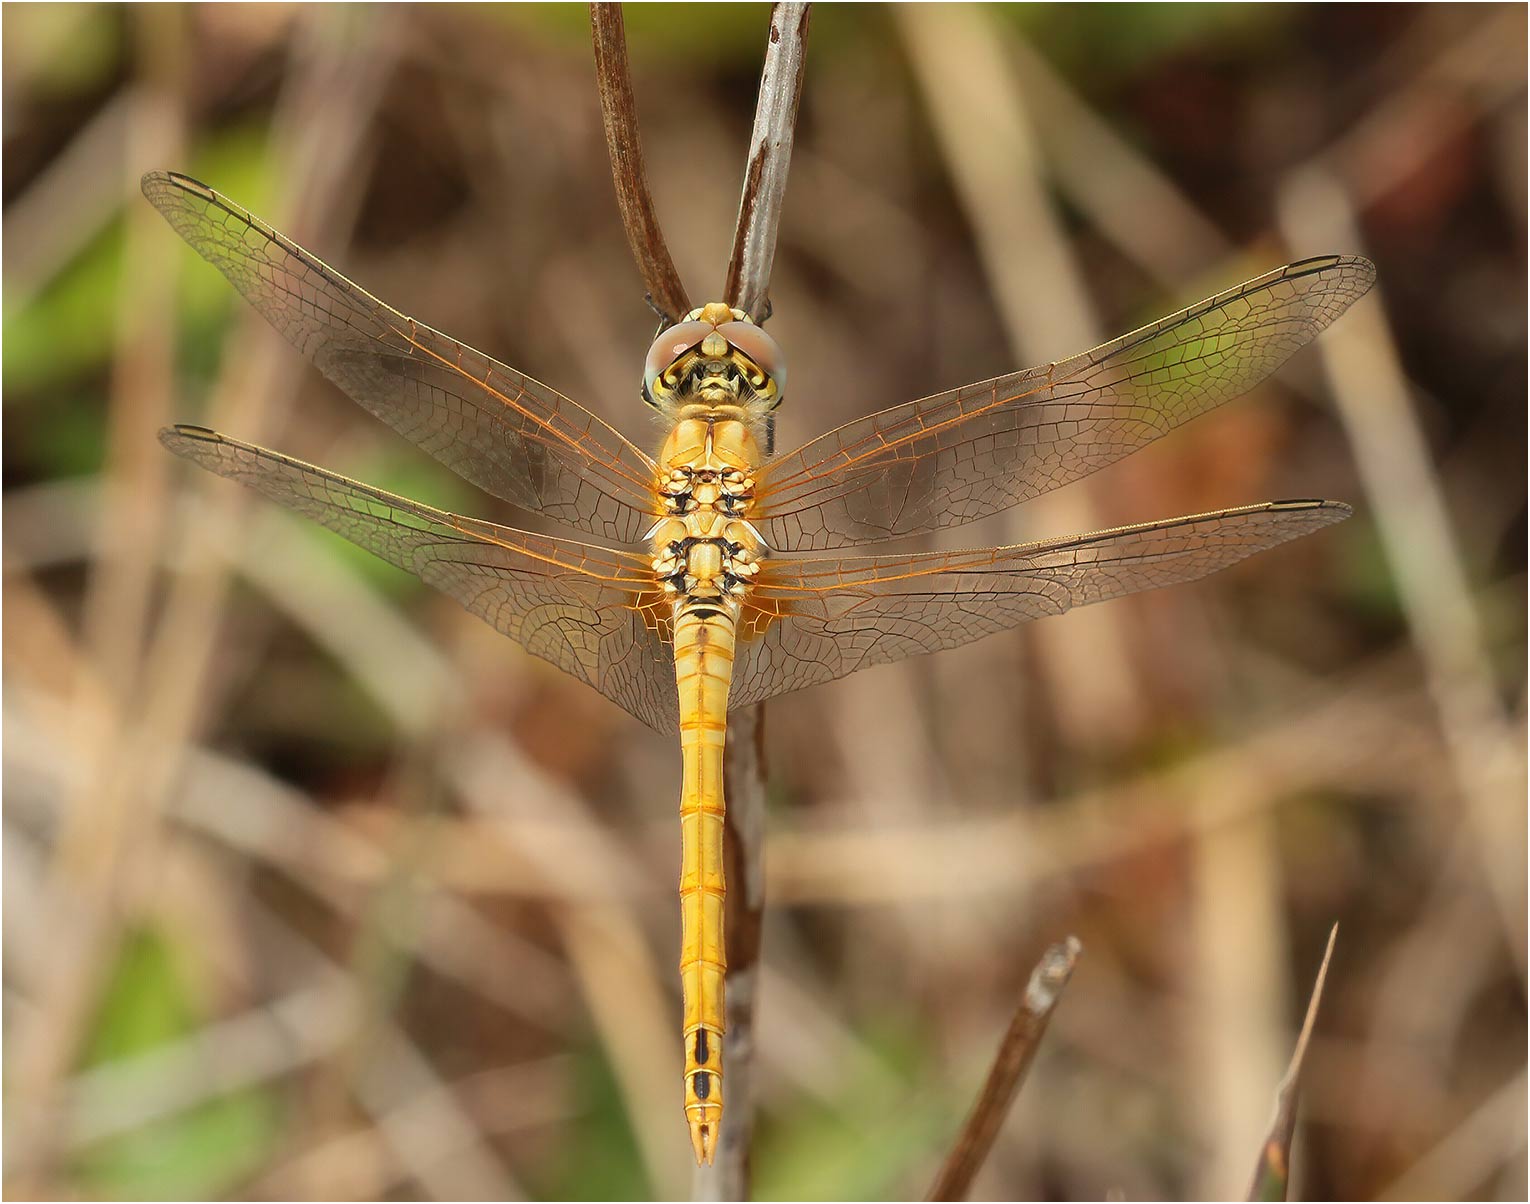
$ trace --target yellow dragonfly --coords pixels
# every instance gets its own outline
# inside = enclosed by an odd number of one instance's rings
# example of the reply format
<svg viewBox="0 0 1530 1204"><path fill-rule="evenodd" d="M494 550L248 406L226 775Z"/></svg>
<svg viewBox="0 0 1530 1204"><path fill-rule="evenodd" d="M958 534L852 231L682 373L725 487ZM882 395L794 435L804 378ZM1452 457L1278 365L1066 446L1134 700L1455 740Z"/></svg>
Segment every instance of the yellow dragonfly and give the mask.
<svg viewBox="0 0 1530 1204"><path fill-rule="evenodd" d="M142 190L174 229L331 380L364 408L486 492L606 541L605 545L535 534L436 509L201 427L178 425L160 434L168 449L310 518L445 592L529 651L581 679L661 734L680 733L684 1110L697 1163L713 1160L723 1111L724 973L723 753L728 712L879 664L959 645L1070 608L1199 577L1348 517L1347 505L1315 500L1269 502L1033 543L975 550L845 556L836 550L963 525L1032 498L1107 465L1258 384L1369 289L1375 268L1365 259L1330 255L1291 263L1090 351L871 414L780 455L762 454L761 436L787 389L786 363L773 338L738 309L709 303L658 335L647 353L639 392L668 426L662 446L651 456L575 401L389 307L217 192L181 174L150 172Z"/></svg>

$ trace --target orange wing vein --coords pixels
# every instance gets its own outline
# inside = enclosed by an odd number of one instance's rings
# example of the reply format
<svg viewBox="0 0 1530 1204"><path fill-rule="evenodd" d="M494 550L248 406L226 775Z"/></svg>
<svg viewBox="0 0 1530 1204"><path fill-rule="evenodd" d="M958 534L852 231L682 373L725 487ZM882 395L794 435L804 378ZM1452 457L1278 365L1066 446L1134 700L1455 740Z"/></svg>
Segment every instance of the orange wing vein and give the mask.
<svg viewBox="0 0 1530 1204"><path fill-rule="evenodd" d="M977 550L886 556L764 561L753 590L744 600L729 706L737 708L850 674L867 667L958 646L1031 620L1143 590L1195 580L1258 552L1349 517L1350 507L1330 500L1273 502L1022 545Z"/></svg>
<svg viewBox="0 0 1530 1204"><path fill-rule="evenodd" d="M677 731L677 694L667 623L669 612L642 557L573 541L534 534L444 512L293 459L198 427L178 426L161 431L161 440L171 451L313 520L447 594L532 653L584 681L648 725L665 734Z"/></svg>
<svg viewBox="0 0 1530 1204"><path fill-rule="evenodd" d="M1181 424L1246 392L1272 373L1372 287L1375 267L1363 258L1328 256L1290 264L1071 359L976 383L874 414L839 428L764 466L758 475L760 502L750 517L772 548L785 551L819 550L966 524L1063 485L1118 460Z"/></svg>
<svg viewBox="0 0 1530 1204"><path fill-rule="evenodd" d="M656 471L650 458L601 419L554 390L392 309L244 210L198 181L174 173L151 172L142 179L142 191L181 237L218 270L287 339L357 403L474 484L507 501L595 535L622 542L638 541L657 513L651 492Z"/></svg>

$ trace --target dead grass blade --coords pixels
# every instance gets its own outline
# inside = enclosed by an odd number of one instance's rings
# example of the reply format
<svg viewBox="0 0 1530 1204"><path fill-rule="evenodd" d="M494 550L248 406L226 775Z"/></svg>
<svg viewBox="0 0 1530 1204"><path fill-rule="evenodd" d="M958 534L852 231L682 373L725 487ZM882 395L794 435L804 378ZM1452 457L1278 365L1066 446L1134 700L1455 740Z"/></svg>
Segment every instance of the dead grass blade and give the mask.
<svg viewBox="0 0 1530 1204"><path fill-rule="evenodd" d="M1305 1016L1290 1063L1277 1091L1275 1110L1269 1130L1262 1144L1247 1197L1251 1201L1284 1201L1289 1187L1290 1155L1303 1062L1314 1025L1338 931L1337 923L1331 931L1325 952L1316 977Z"/></svg>

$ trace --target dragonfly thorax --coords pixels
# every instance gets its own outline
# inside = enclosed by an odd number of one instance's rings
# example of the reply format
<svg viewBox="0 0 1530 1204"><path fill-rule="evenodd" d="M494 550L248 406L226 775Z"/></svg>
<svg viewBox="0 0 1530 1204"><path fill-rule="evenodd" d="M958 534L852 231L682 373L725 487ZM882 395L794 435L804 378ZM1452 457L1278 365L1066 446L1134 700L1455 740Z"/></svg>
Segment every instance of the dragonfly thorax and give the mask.
<svg viewBox="0 0 1530 1204"><path fill-rule="evenodd" d="M697 416L687 416L674 425L659 455L661 494L670 488L671 482L691 484L714 483L739 495L752 490L754 472L761 459L760 449L746 422L728 409L703 411Z"/></svg>
<svg viewBox="0 0 1530 1204"><path fill-rule="evenodd" d="M734 607L756 575L766 547L747 519L754 500L754 469L759 459L758 447L745 422L732 418L686 418L675 425L661 453L657 489L667 511L650 532L653 572L678 611L688 604Z"/></svg>
<svg viewBox="0 0 1530 1204"><path fill-rule="evenodd" d="M742 515L753 499L754 481L741 469L682 466L672 470L660 484L660 494L669 513L687 514L701 508L710 508L727 515Z"/></svg>
<svg viewBox="0 0 1530 1204"><path fill-rule="evenodd" d="M724 533L717 537L701 538L687 535L670 541L658 549L652 563L654 571L666 594L678 604L688 602L733 602L744 595L759 569L759 556L745 541L734 537L744 533L724 527Z"/></svg>

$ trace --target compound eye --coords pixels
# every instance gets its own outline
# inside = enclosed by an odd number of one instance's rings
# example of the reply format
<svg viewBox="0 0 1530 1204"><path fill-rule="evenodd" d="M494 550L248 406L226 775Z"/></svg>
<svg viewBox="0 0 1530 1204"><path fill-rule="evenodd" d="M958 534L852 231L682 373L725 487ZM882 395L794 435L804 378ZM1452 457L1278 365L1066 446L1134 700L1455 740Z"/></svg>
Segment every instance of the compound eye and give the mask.
<svg viewBox="0 0 1530 1204"><path fill-rule="evenodd" d="M786 367L784 355L775 340L760 327L750 322L732 321L717 327L718 331L731 344L751 360L776 383L778 394L784 394L786 383Z"/></svg>
<svg viewBox="0 0 1530 1204"><path fill-rule="evenodd" d="M715 329L711 323L703 321L688 321L664 330L652 344L645 360L644 387L650 390L660 375L685 354L701 343Z"/></svg>

